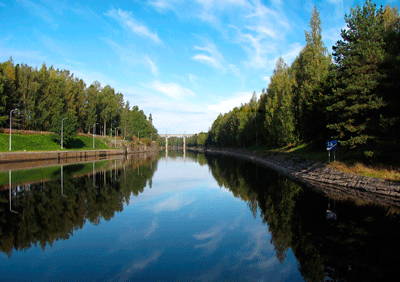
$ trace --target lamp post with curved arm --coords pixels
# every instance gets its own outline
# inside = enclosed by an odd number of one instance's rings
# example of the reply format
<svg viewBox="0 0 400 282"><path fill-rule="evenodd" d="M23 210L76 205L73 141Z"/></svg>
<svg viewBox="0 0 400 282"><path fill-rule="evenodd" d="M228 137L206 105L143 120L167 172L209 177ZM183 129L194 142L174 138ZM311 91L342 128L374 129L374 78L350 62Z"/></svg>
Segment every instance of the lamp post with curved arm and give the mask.
<svg viewBox="0 0 400 282"><path fill-rule="evenodd" d="M18 111L17 107L16 109L11 110L10 113L10 122L9 137L9 151L11 151L11 139L12 123L12 112L14 111Z"/></svg>

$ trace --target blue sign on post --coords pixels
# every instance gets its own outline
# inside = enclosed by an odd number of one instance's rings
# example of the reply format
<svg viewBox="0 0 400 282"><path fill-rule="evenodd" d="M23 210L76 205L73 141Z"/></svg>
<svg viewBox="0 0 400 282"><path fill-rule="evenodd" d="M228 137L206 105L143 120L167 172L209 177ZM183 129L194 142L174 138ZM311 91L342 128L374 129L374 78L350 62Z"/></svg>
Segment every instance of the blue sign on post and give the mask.
<svg viewBox="0 0 400 282"><path fill-rule="evenodd" d="M337 151L337 140L331 140L333 141L328 141L326 142L327 146L327 150L330 151Z"/></svg>
<svg viewBox="0 0 400 282"><path fill-rule="evenodd" d="M328 152L329 160L330 163L330 151L334 151L334 162L335 160L335 153L337 150L337 140L333 140L331 141L326 141L327 148Z"/></svg>

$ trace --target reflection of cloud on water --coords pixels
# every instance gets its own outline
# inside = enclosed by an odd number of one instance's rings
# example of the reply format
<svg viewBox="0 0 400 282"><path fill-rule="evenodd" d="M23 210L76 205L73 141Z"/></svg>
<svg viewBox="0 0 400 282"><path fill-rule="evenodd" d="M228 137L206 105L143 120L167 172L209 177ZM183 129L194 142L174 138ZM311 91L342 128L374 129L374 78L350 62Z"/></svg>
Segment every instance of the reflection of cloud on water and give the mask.
<svg viewBox="0 0 400 282"><path fill-rule="evenodd" d="M209 238L214 237L220 233L221 233L224 228L228 224L224 223L213 227L207 231L198 233L199 234L195 234L192 236L198 240L204 240Z"/></svg>
<svg viewBox="0 0 400 282"><path fill-rule="evenodd" d="M253 246L254 246L251 252L247 253L247 255L243 256L246 260L252 260L258 258L260 259L265 258L265 252L270 252L274 253L274 248L272 244L270 242L271 235L270 234L265 226L251 226L253 227L249 227L245 228L245 232L249 233L249 241L247 245L248 247Z"/></svg>
<svg viewBox="0 0 400 282"><path fill-rule="evenodd" d="M205 232L201 232L197 234L194 234L193 237L198 240L203 240L210 239L210 241L206 243L194 246L196 247L194 248L204 248L205 252L207 255L211 254L217 249L218 245L218 243L222 240L225 235L226 231L224 231L227 225L228 224L224 223L213 227Z"/></svg>
<svg viewBox="0 0 400 282"><path fill-rule="evenodd" d="M192 194L187 196L180 194L174 196L160 202L154 205L151 209L152 211L156 213L164 211L176 211L180 209L185 206L189 205L195 201L195 199Z"/></svg>
<svg viewBox="0 0 400 282"><path fill-rule="evenodd" d="M126 281L131 280L135 273L137 273L145 269L150 263L155 262L158 260L158 259L162 254L164 250L163 250L152 251L151 255L145 258L136 258L132 261L124 265L120 270L115 280L122 281Z"/></svg>
<svg viewBox="0 0 400 282"><path fill-rule="evenodd" d="M146 231L145 236L148 237L157 229L158 225L158 219L156 216L152 221L152 223L149 229Z"/></svg>
<svg viewBox="0 0 400 282"><path fill-rule="evenodd" d="M192 210L189 215L189 219L192 219L196 217L197 215L198 208L197 210L197 208L193 210Z"/></svg>

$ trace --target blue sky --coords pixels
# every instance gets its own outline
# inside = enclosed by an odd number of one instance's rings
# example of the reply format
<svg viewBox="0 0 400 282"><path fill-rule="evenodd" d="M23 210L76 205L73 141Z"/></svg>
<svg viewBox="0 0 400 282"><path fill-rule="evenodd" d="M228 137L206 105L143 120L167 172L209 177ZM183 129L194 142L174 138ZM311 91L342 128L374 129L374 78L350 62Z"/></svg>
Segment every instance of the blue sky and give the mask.
<svg viewBox="0 0 400 282"><path fill-rule="evenodd" d="M254 90L259 96L262 89L267 87L278 57L282 57L290 65L305 44L305 31L309 29L309 21L313 5L317 6L323 26L323 40L329 51L334 43L340 39L340 30L345 27L344 15L350 11L350 7L365 4L363 0L350 1L342 0L299 1L289 0L160 0L100 1L15 0L10 1L0 0L0 14L2 21L0 28L0 59L2 63L12 56L15 63L23 63L39 68L44 61L48 67L70 70L77 77L83 79L88 86L97 79L103 87L108 84L123 94L131 106L138 105L147 115L152 114L154 124L160 134L171 133L195 133L208 130L219 113L224 113L249 101ZM398 7L398 1L380 1L374 1L379 5L390 4Z"/></svg>

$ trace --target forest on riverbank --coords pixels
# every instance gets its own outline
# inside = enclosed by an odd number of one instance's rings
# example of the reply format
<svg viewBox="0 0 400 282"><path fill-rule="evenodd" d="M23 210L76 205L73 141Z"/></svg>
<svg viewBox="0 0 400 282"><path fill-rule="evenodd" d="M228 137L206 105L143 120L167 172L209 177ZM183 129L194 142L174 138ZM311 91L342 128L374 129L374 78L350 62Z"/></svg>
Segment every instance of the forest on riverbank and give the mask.
<svg viewBox="0 0 400 282"><path fill-rule="evenodd" d="M329 138L338 139L340 147L358 158L371 159L388 157L398 153L398 142L400 135L400 107L397 96L400 92L400 19L397 7L386 6L378 8L371 1L367 0L364 6L354 7L345 17L347 27L341 31L341 37L333 47L333 54L329 53L322 40L322 24L315 6L310 19L310 30L305 32L306 43L300 53L289 67L283 59L279 58L267 89L263 89L258 100L255 91L251 100L227 113L219 115L208 132L195 135L187 140L188 146L246 147L261 146L268 148L274 148L308 143L321 150L325 149L325 143Z"/></svg>
<svg viewBox="0 0 400 282"><path fill-rule="evenodd" d="M95 81L88 88L84 81L76 77L67 70L54 69L52 65L49 69L44 62L40 69L34 68L25 64L16 64L11 59L0 64L0 127L8 128L10 115L12 115L12 128L24 130L49 131L60 134L62 121L63 120L64 143L73 142L73 138L77 132L86 133L93 133L103 135L119 135L131 141L133 137L148 138L157 137L157 129L153 126L151 113L148 117L136 106L130 107L129 101L125 101L122 93L116 92L114 88L109 85L102 87L100 83Z"/></svg>

